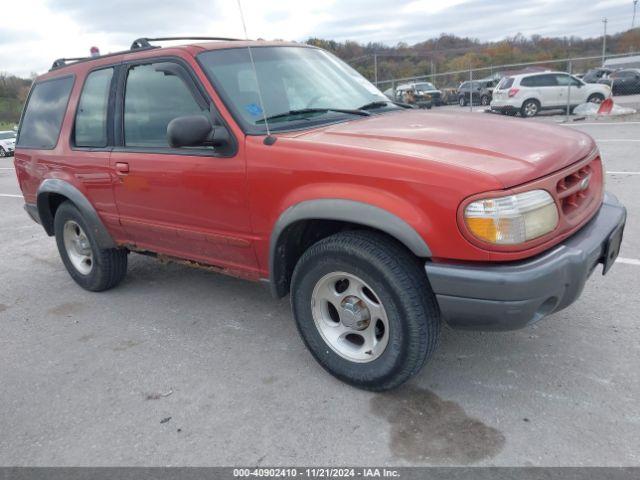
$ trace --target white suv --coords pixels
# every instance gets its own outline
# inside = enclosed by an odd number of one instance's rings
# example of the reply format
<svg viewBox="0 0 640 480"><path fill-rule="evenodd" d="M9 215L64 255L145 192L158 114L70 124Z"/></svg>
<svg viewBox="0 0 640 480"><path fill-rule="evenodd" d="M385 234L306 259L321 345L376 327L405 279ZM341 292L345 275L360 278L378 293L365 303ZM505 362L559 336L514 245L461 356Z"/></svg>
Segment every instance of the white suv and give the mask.
<svg viewBox="0 0 640 480"><path fill-rule="evenodd" d="M506 114L514 115L519 112L523 117L533 117L541 110L565 109L569 102L571 112L577 105L587 102L600 103L612 93L607 85L593 84L588 84L576 77L562 72L545 72L540 73L515 75L503 78L493 92L493 98L490 105L491 110Z"/></svg>
<svg viewBox="0 0 640 480"><path fill-rule="evenodd" d="M0 131L0 157L3 157L13 155L15 148L16 133L12 131Z"/></svg>

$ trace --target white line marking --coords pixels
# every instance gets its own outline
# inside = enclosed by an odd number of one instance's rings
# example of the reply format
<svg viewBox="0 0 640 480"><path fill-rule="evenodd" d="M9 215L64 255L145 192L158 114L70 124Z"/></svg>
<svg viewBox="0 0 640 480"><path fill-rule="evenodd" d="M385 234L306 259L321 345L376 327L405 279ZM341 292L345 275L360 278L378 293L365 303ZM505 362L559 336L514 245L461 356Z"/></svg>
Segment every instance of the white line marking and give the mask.
<svg viewBox="0 0 640 480"><path fill-rule="evenodd" d="M614 122L592 123L570 122L572 123L562 123L559 125L570 126L594 126L615 125L619 126L622 125L636 125L640 124L640 122Z"/></svg>
<svg viewBox="0 0 640 480"><path fill-rule="evenodd" d="M638 139L598 139L595 141L599 143L608 142L640 142L640 140Z"/></svg>
<svg viewBox="0 0 640 480"><path fill-rule="evenodd" d="M22 195L10 194L1 194L0 192L0 197L20 198L24 198L23 197Z"/></svg>
<svg viewBox="0 0 640 480"><path fill-rule="evenodd" d="M15 170L14 168L10 167L0 167L0 170Z"/></svg>
<svg viewBox="0 0 640 480"><path fill-rule="evenodd" d="M616 263L620 263L638 266L640 266L640 260L621 257L616 258Z"/></svg>
<svg viewBox="0 0 640 480"><path fill-rule="evenodd" d="M608 171L605 173L612 175L640 175L640 172L636 172L620 171Z"/></svg>

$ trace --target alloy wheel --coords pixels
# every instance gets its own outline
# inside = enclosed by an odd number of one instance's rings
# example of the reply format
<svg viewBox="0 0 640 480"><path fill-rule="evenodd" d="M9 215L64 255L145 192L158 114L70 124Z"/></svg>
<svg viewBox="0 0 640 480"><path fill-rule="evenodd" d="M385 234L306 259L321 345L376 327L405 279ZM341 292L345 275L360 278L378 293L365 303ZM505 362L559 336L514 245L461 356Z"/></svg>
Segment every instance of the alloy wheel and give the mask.
<svg viewBox="0 0 640 480"><path fill-rule="evenodd" d="M89 240L85 233L78 223L72 220L68 220L64 225L63 232L63 239L66 252L74 268L83 275L88 275L93 268L93 254Z"/></svg>
<svg viewBox="0 0 640 480"><path fill-rule="evenodd" d="M386 311L377 294L358 276L344 272L333 272L324 276L317 282L312 294L311 305L315 325L326 344L336 353L347 360L359 363L367 363L379 358L386 348L389 338L389 323Z"/></svg>

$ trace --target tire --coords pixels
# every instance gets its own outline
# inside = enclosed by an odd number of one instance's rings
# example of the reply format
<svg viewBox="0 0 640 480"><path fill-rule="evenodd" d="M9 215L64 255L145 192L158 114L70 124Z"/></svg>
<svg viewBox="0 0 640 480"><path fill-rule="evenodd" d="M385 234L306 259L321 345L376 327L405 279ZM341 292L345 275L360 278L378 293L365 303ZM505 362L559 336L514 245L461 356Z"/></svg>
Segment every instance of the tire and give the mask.
<svg viewBox="0 0 640 480"><path fill-rule="evenodd" d="M587 103L591 103L598 104L602 103L605 99L605 95L598 93L594 93L589 96L587 100Z"/></svg>
<svg viewBox="0 0 640 480"><path fill-rule="evenodd" d="M124 249L103 249L99 248L94 234L78 209L70 201L65 201L57 209L54 220L54 230L58 249L62 260L67 270L75 282L84 289L96 292L111 289L120 283L126 275L128 250Z"/></svg>
<svg viewBox="0 0 640 480"><path fill-rule="evenodd" d="M0 157L6 157L7 155L7 154L3 147L0 146Z"/></svg>
<svg viewBox="0 0 640 480"><path fill-rule="evenodd" d="M535 117L539 113L540 109L540 104L537 100L533 99L529 99L524 102L521 108L520 112L522 117L529 118Z"/></svg>
<svg viewBox="0 0 640 480"><path fill-rule="evenodd" d="M467 102L465 98L462 96L460 96L458 100L459 105L460 107L464 107L467 106Z"/></svg>
<svg viewBox="0 0 640 480"><path fill-rule="evenodd" d="M420 261L395 240L377 232L352 231L333 235L315 244L304 253L295 267L292 279L291 302L297 327L304 342L320 365L337 378L356 387L373 391L387 390L398 386L420 371L437 346L441 325L438 305ZM364 321L359 331L353 324L354 319Z"/></svg>
<svg viewBox="0 0 640 480"><path fill-rule="evenodd" d="M483 106L487 106L490 104L490 100L488 96L487 95L483 95L480 100L481 105Z"/></svg>

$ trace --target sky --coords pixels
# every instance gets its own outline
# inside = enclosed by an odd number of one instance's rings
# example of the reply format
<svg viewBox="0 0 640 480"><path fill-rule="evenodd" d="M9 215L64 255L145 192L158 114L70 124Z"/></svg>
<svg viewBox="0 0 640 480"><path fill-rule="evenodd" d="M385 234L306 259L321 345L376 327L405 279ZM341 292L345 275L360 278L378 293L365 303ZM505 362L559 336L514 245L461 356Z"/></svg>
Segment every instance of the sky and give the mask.
<svg viewBox="0 0 640 480"><path fill-rule="evenodd" d="M371 41L394 45L400 42L414 43L446 33L486 40L498 40L520 33L526 35L595 37L602 35L602 17L608 17L608 32L613 33L630 29L634 0L306 0L241 0L249 37L303 41L310 37L367 42ZM98 46L102 53L127 49L133 40L139 37L194 35L245 37L236 0L3 0L3 25L0 29L0 71L23 76L46 71L57 57L87 56L92 45ZM635 24L640 25L640 10Z"/></svg>

